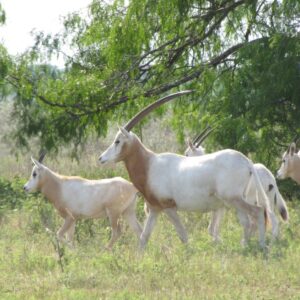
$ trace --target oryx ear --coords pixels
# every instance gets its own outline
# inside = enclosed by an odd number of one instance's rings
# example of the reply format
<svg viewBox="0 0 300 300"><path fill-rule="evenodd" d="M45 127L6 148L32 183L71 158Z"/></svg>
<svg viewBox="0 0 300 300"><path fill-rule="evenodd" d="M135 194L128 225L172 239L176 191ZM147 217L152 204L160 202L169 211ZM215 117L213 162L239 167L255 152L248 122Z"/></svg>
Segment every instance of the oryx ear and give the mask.
<svg viewBox="0 0 300 300"><path fill-rule="evenodd" d="M190 149L194 150L195 148L195 147L191 140L189 138L187 142L189 144L187 145L191 148Z"/></svg>
<svg viewBox="0 0 300 300"><path fill-rule="evenodd" d="M292 157L296 152L296 145L293 141L293 144L292 142L289 148L289 153Z"/></svg>
<svg viewBox="0 0 300 300"><path fill-rule="evenodd" d="M119 125L119 129L122 134L127 138L131 137L130 136L129 132L124 128L120 126Z"/></svg>
<svg viewBox="0 0 300 300"><path fill-rule="evenodd" d="M42 169L42 164L32 157L31 158L31 159L34 165L40 169L41 167Z"/></svg>

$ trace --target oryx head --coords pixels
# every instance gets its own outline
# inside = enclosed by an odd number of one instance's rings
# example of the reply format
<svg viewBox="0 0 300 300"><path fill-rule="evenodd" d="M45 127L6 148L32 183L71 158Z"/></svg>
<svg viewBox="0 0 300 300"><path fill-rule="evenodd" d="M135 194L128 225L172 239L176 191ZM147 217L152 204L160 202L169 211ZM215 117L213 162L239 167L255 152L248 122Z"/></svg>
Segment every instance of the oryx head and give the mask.
<svg viewBox="0 0 300 300"><path fill-rule="evenodd" d="M189 157L194 156L200 156L205 154L205 150L201 145L203 142L213 130L210 126L207 126L200 134L193 139L193 141L189 140L188 139L187 146L188 146L184 153L184 155Z"/></svg>
<svg viewBox="0 0 300 300"><path fill-rule="evenodd" d="M26 192L33 192L39 190L40 185L42 181L43 177L44 170L45 168L42 162L45 156L46 152L42 152L42 153L37 161L32 156L31 159L33 163L33 167L30 178L23 188Z"/></svg>
<svg viewBox="0 0 300 300"><path fill-rule="evenodd" d="M299 172L298 165L300 165L300 157L298 154L297 148L296 146L296 142L292 142L284 153L282 157L282 160L281 165L278 171L277 172L277 178L282 179L289 177L294 177L292 176L296 173L294 172Z"/></svg>
<svg viewBox="0 0 300 300"><path fill-rule="evenodd" d="M162 98L151 104L145 108L133 117L124 127L120 127L118 132L113 142L102 154L98 159L102 163L123 161L130 151L130 148L135 140L137 139L136 135L130 132L133 127L143 118L150 113L150 112L164 103L169 101L175 98L193 92L190 90L186 90L188 91L183 91L168 95Z"/></svg>

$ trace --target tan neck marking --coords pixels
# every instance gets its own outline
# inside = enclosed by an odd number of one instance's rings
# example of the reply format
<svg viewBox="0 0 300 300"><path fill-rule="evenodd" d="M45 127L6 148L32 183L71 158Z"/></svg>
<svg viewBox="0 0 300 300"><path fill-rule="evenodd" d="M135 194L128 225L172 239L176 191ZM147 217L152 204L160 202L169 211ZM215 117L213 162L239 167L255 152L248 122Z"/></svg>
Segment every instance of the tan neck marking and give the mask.
<svg viewBox="0 0 300 300"><path fill-rule="evenodd" d="M60 175L55 173L48 169L45 169L43 175L44 177L41 183L39 188L41 192L54 206L59 212L59 214L63 217L65 217L67 213L65 208L62 202L62 198L61 189L62 180Z"/></svg>
<svg viewBox="0 0 300 300"><path fill-rule="evenodd" d="M174 201L171 199L159 199L155 197L149 187L149 169L151 160L156 155L151 151L149 150L140 142L138 138L135 138L132 142L129 149L124 149L126 154L123 160L127 169L129 176L131 180L135 186L144 196L146 200L152 208L160 210L164 208L168 208L176 206Z"/></svg>

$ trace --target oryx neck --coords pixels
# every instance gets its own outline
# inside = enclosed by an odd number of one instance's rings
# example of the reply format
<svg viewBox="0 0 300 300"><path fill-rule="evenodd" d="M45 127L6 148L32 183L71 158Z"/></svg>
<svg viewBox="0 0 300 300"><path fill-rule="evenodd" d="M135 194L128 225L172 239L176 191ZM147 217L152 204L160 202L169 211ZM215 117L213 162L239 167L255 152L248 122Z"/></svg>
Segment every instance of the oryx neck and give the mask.
<svg viewBox="0 0 300 300"><path fill-rule="evenodd" d="M299 184L300 184L300 157L298 157L294 159L293 170L291 173L290 177Z"/></svg>
<svg viewBox="0 0 300 300"><path fill-rule="evenodd" d="M124 160L125 165L129 174L130 179L139 191L143 193L145 192L146 184L147 186L149 166L151 158L154 156L154 153L147 149L138 139L134 139L130 146L130 150Z"/></svg>
<svg viewBox="0 0 300 300"><path fill-rule="evenodd" d="M40 189L41 193L56 207L60 206L59 202L61 198L61 182L60 175L57 174L49 169L45 169L44 172L44 178L41 184Z"/></svg>

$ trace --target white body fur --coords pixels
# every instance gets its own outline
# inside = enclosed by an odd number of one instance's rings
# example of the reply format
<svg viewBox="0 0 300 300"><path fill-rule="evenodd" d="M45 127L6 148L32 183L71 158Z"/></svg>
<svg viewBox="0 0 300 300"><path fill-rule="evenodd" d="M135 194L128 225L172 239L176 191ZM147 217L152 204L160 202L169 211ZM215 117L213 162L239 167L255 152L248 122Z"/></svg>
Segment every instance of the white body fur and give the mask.
<svg viewBox="0 0 300 300"><path fill-rule="evenodd" d="M288 220L288 212L286 204L283 198L278 189L276 181L273 175L263 164L258 163L254 165L254 169L255 168L262 184L264 190L268 198L271 215L272 223L272 233L274 238L277 238L279 233L279 223L277 218L274 212L276 207L279 212L284 220ZM214 212L213 213L211 222L209 226L209 233L213 236L214 240L219 240L219 224L224 214L224 208L220 208L220 209ZM187 148L185 152L185 155L190 157L195 156L200 156L205 154L203 147L198 147L196 148L193 144L189 143ZM250 195L245 198L247 202L254 205L256 204L255 194L256 192L255 185L252 184L249 188L248 195ZM244 236L244 241L248 238L250 233L253 232L253 229L249 229L251 230L246 232L246 236ZM238 216L242 218L246 216ZM251 224L255 227L256 224Z"/></svg>
<svg viewBox="0 0 300 300"><path fill-rule="evenodd" d="M79 177L72 177L59 175L37 161L33 159L34 165L31 176L28 182L24 186L24 190L30 192L37 190L41 192L54 206L65 222L59 230L57 234L59 239L63 239L65 232L70 241L73 241L76 220L83 218L91 218L108 217L112 228L112 236L107 248L111 248L121 233L118 222L120 216L125 217L131 227L139 238L142 231L135 214L135 207L137 191L133 184L120 177L97 180L90 180Z"/></svg>
<svg viewBox="0 0 300 300"><path fill-rule="evenodd" d="M280 179L284 179L289 177L299 184L300 184L300 151L298 152L297 153L296 147L296 143L293 142L289 147L287 151L283 154L282 158L282 162L280 168L277 172L277 178Z"/></svg>
<svg viewBox="0 0 300 300"><path fill-rule="evenodd" d="M225 150L198 157L187 157L170 153L156 154L146 148L141 142L136 135L121 127L113 143L99 158L100 163L124 161L132 182L144 196L150 211L140 241L140 247L145 247L154 226L159 212L164 211L174 225L182 241L187 242L187 235L177 215L177 210L196 211L206 212L215 210L226 205L236 208L241 215L249 215L256 220L259 228L260 246L265 247L265 241L264 208L250 204L245 201L245 193L253 176L259 196L259 204L268 208L268 200L264 192L257 174L251 161L241 153L234 150Z"/></svg>

